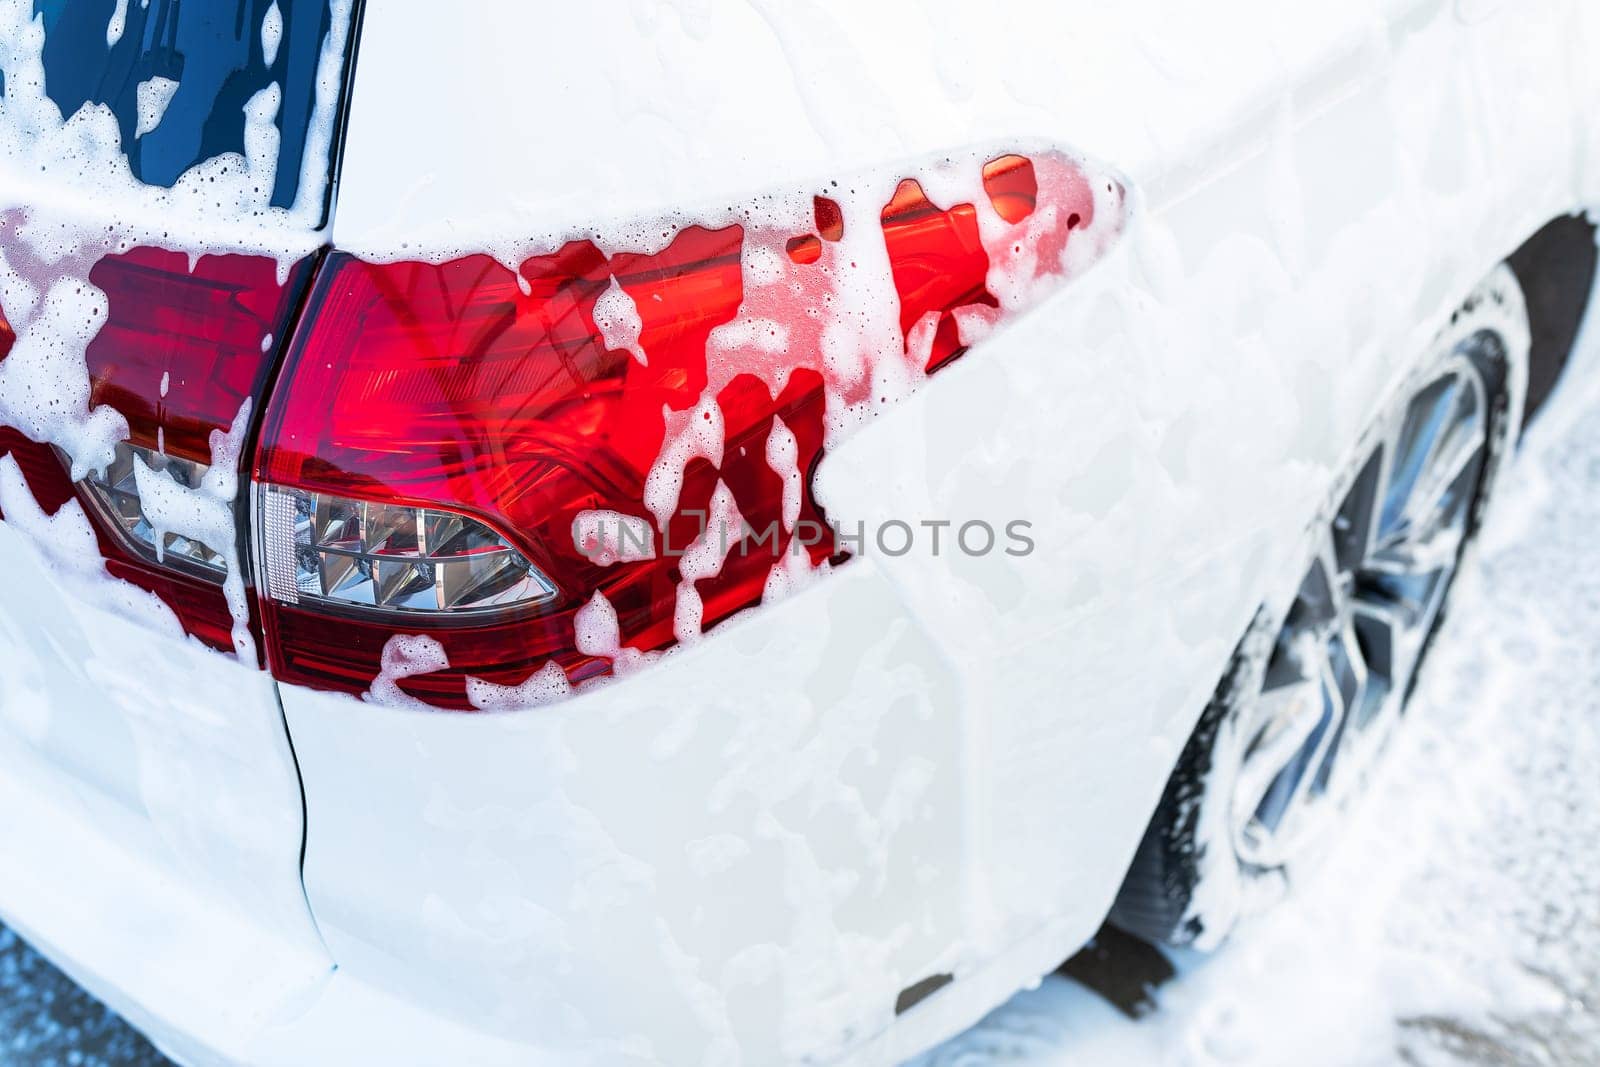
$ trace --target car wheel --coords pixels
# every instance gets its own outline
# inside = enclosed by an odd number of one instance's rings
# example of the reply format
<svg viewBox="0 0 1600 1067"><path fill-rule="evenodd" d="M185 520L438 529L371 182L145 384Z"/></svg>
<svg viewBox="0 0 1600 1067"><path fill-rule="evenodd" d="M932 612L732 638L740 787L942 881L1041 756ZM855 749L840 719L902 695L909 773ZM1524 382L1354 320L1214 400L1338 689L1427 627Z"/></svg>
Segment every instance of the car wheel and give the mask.
<svg viewBox="0 0 1600 1067"><path fill-rule="evenodd" d="M1348 806L1359 796L1406 703L1502 460L1520 423L1529 341L1528 318L1516 278L1502 266L1461 307L1361 442L1324 515L1313 526L1299 586L1260 610L1179 759L1110 916L1117 926L1151 940L1209 948L1221 942L1242 917L1274 900L1315 861Z"/></svg>

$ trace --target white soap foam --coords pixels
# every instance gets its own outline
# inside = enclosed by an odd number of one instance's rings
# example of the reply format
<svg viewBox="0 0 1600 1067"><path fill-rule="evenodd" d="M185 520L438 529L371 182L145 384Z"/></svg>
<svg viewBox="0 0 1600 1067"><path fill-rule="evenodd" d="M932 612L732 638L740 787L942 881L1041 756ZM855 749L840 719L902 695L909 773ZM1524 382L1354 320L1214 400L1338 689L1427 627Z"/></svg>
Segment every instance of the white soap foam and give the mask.
<svg viewBox="0 0 1600 1067"><path fill-rule="evenodd" d="M449 666L448 657L442 645L434 638L424 635L396 635L386 640L381 656L381 670L363 699L382 705L426 710L432 707L401 689L398 683L405 678L442 670Z"/></svg>
<svg viewBox="0 0 1600 1067"><path fill-rule="evenodd" d="M116 45L123 35L125 31L128 0L116 0L115 8L108 22L106 34L106 41L108 48Z"/></svg>
<svg viewBox="0 0 1600 1067"><path fill-rule="evenodd" d="M173 533L203 543L225 559L227 570L223 588L233 622L232 639L237 655L247 664L255 660L255 646L250 630L242 561L239 554L233 505L238 493L238 468L242 446L250 424L251 398L245 398L227 431L212 430L209 439L212 460L198 487L184 487L164 471L152 471L138 455L134 459L134 472L143 511L155 533L158 557L162 554L165 533Z"/></svg>
<svg viewBox="0 0 1600 1067"><path fill-rule="evenodd" d="M665 653L652 651L645 652L622 644L616 610L605 595L597 591L585 605L576 612L574 621L576 646L579 651L587 655L611 660L613 672L618 676L623 676L661 658Z"/></svg>
<svg viewBox="0 0 1600 1067"><path fill-rule="evenodd" d="M780 417L774 416L773 425L766 444L766 457L769 468L782 479L784 484L781 516L785 531L792 531L798 518L802 501L803 479L798 467L798 445L794 434Z"/></svg>
<svg viewBox="0 0 1600 1067"><path fill-rule="evenodd" d="M630 352L641 365L648 365L647 355L639 343L642 321L634 301L613 277L606 291L596 301L594 308L594 320L608 349ZM519 274L519 281L526 282Z"/></svg>
<svg viewBox="0 0 1600 1067"><path fill-rule="evenodd" d="M179 86L179 81L163 76L155 76L137 84L136 89L137 119L135 133L136 138L142 137L158 127Z"/></svg>
<svg viewBox="0 0 1600 1067"><path fill-rule="evenodd" d="M680 582L678 588L674 619L674 632L678 642L687 643L698 639L702 633L704 604L694 583L719 574L728 555L744 537L747 529L733 495L724 482L719 479L713 492L702 532L684 551L679 560Z"/></svg>
<svg viewBox="0 0 1600 1067"><path fill-rule="evenodd" d="M611 510L592 509L581 512L574 520L572 534L574 548L588 560L600 566L609 566L616 563L648 560L655 557L654 530L647 519Z"/></svg>
<svg viewBox="0 0 1600 1067"><path fill-rule="evenodd" d="M261 27L261 39L264 63L269 67L275 63L281 41L283 30L283 19L277 0L273 1L264 15Z"/></svg>
<svg viewBox="0 0 1600 1067"><path fill-rule="evenodd" d="M565 672L558 663L550 661L518 686L504 686L469 675L466 680L466 694L472 706L481 710L510 710L540 706L556 702L569 696L573 690Z"/></svg>

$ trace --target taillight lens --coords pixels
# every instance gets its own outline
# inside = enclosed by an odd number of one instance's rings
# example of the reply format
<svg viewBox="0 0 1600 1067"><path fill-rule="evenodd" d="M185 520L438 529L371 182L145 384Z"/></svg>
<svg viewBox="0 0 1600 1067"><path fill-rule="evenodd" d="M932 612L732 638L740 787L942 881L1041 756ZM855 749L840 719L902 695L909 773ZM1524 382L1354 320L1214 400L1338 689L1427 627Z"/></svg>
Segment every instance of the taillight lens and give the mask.
<svg viewBox="0 0 1600 1067"><path fill-rule="evenodd" d="M608 253L582 239L510 267L485 254L439 263L374 263L336 252L324 263L267 412L255 468L269 657L274 674L288 682L352 692L396 693L451 707L530 701L635 665L843 558L809 486L827 443L899 397L1104 247L1122 226L1122 186L1070 157L1051 152L934 168L873 204L856 195L781 198L782 210L757 202L716 224L663 227L659 251ZM924 190L963 181L972 199L939 208ZM426 638L425 671L413 653Z"/></svg>
<svg viewBox="0 0 1600 1067"><path fill-rule="evenodd" d="M230 429L242 408L260 396L273 363L273 344L283 338L313 262L304 259L283 270L272 257L239 254L203 255L192 261L188 253L143 247L102 258L90 271L89 281L107 294L108 319L85 353L91 382L90 408L106 403L127 418L130 443L156 453L205 464L212 460L211 433Z"/></svg>
<svg viewBox="0 0 1600 1067"><path fill-rule="evenodd" d="M536 606L556 598L556 587L511 544L476 519L444 510L351 500L303 491L267 486L259 493L265 587L274 600L391 616L401 623L411 614L425 622Z"/></svg>
<svg viewBox="0 0 1600 1067"><path fill-rule="evenodd" d="M226 553L231 546L213 547L199 537L156 528L146 510L146 494L163 489L162 477L183 493L201 492L210 466L121 442L116 447L113 461L106 468L91 471L80 483L85 496L107 528L120 534L127 547L150 563L171 565L220 584L227 575Z"/></svg>
<svg viewBox="0 0 1600 1067"><path fill-rule="evenodd" d="M88 472L75 487L95 525L109 572L158 594L174 611L187 631L208 644L257 663L258 628L249 617L252 606L238 567L237 502L242 446L252 410L264 392L278 341L284 337L312 271L310 258L283 268L271 257L241 254L190 256L158 248L140 247L103 257L90 271L89 281L107 295L107 320L84 353L90 380L89 408L107 404L126 418L128 433L109 463ZM72 464L62 456L57 475L37 458L23 466L33 480L65 476Z"/></svg>

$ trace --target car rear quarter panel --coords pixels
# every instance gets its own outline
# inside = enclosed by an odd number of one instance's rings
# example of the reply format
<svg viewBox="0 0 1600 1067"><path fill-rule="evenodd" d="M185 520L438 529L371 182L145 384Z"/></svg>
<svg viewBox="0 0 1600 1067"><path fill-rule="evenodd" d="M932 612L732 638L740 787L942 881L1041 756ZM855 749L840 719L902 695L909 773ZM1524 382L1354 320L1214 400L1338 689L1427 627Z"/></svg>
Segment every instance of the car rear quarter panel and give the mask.
<svg viewBox="0 0 1600 1067"><path fill-rule="evenodd" d="M1135 223L1111 259L1051 302L981 346L909 404L850 439L818 471L818 493L836 520L1029 519L1037 549L1026 557L870 554L782 604L760 610L642 675L524 715L431 716L286 688L283 702L301 761L310 820L305 883L324 935L349 974L517 1043L615 1062L817 1062L854 1048L865 1062L891 1061L965 1022L1081 944L1104 915L1174 759L1255 608L1292 591L1303 537L1370 414L1477 280L1549 217L1594 201L1597 15L1576 1L1506 5L1420 0L1306 6L1231 0L1183 10L1162 3L1029 5L1001 15L982 5L817 3L724 8L489 5L438 18L420 1L370 12L357 78L335 241L358 251L466 251L611 218L683 210L776 185L1005 137L1060 141L1123 170L1138 191ZM887 1034L899 990L937 972L957 979Z"/></svg>

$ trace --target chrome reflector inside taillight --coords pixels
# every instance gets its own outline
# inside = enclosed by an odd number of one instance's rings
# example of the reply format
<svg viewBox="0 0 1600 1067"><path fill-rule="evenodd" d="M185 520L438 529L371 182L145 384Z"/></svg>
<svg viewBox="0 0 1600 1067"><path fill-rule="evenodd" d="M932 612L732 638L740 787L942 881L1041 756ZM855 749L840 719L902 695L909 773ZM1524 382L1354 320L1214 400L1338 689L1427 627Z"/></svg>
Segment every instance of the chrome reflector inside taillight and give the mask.
<svg viewBox="0 0 1600 1067"><path fill-rule="evenodd" d="M227 570L226 558L211 546L176 533L156 529L146 514L139 488L139 468L171 479L183 489L197 489L209 469L206 464L164 454L122 441L116 447L113 461L102 471L91 472L82 482L92 503L137 554L158 563L180 563L220 582Z"/></svg>
<svg viewBox="0 0 1600 1067"><path fill-rule="evenodd" d="M483 611L533 607L556 598L556 585L501 536L478 520L452 511L354 500L301 490L265 485L259 489L265 586L272 599L289 605L310 601L392 612L467 615Z"/></svg>

